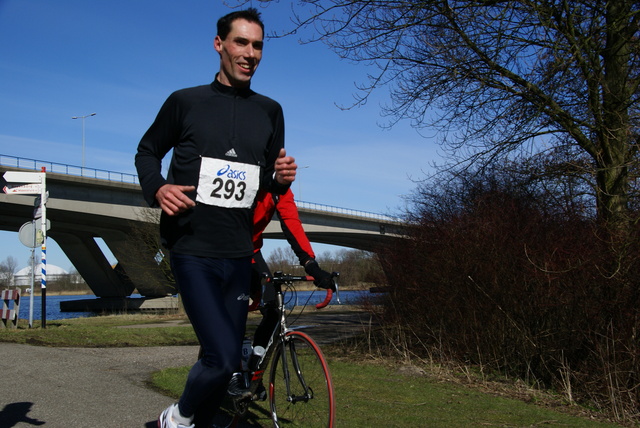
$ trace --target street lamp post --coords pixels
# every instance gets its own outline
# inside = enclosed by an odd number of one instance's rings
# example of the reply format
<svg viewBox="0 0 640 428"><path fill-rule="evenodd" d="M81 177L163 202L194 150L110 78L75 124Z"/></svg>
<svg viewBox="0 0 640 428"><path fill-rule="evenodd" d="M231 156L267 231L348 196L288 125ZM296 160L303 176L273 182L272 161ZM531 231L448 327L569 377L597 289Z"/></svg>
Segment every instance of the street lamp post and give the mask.
<svg viewBox="0 0 640 428"><path fill-rule="evenodd" d="M87 115L81 116L75 116L71 118L74 119L82 119L82 167L84 170L85 164L85 124L84 122L87 117L95 116L96 114L97 113L92 113Z"/></svg>
<svg viewBox="0 0 640 428"><path fill-rule="evenodd" d="M297 198L294 199L300 201L301 201L301 183L299 179L300 178L296 176L296 181L298 181L298 194ZM305 166L299 167L297 169L297 172L302 172L299 170L309 168L309 165Z"/></svg>

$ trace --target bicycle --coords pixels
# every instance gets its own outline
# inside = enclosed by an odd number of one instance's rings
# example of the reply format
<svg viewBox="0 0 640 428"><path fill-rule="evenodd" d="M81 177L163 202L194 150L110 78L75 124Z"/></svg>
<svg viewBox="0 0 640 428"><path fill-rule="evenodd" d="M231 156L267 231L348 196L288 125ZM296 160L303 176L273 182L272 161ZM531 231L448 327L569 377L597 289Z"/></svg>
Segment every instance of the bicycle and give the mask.
<svg viewBox="0 0 640 428"><path fill-rule="evenodd" d="M246 369L241 372L247 393L240 396L227 395L216 420L216 427L237 427L245 418L252 402L266 399L261 388L264 375L269 367L268 397L271 420L275 428L290 427L320 427L333 428L335 421L335 399L333 385L328 365L319 346L308 334L288 326L285 293L282 288L291 289L294 282L313 281L313 276L298 276L276 272L273 276L266 278L267 283L275 287L277 307L280 317L263 355L258 357L254 370ZM319 309L328 305L333 297L333 291L329 288L323 301L314 306ZM335 272L331 274L336 286L336 297L338 289L337 278L339 274Z"/></svg>

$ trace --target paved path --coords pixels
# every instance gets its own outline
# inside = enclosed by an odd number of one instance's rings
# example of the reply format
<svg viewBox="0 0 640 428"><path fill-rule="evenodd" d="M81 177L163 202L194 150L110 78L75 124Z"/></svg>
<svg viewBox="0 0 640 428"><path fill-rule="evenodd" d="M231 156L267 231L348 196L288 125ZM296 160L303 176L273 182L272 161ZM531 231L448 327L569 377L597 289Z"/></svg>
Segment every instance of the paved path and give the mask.
<svg viewBox="0 0 640 428"><path fill-rule="evenodd" d="M151 372L165 368L191 365L197 357L198 347L94 348L54 348L4 343L0 343L0 371L2 375L0 399L0 428L24 428L38 426L57 428L128 427L133 428L154 427L158 414L174 400L151 389L148 384ZM301 319L299 324L309 325L308 331L320 343L338 340L366 328L368 322L363 314L353 313L324 316L320 325L312 318Z"/></svg>
<svg viewBox="0 0 640 428"><path fill-rule="evenodd" d="M53 428L130 427L153 427L159 412L175 400L152 390L147 384L151 372L167 367L190 365L197 356L197 347L109 348L50 348L2 343L0 347L0 372L3 376L0 398L0 428L44 426Z"/></svg>

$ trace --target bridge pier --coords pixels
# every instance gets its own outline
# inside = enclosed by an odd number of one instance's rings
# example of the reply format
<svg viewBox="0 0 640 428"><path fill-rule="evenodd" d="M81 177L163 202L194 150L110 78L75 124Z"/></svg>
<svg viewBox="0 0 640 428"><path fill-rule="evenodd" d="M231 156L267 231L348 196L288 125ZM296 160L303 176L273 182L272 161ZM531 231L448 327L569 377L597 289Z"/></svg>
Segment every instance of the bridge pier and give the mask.
<svg viewBox="0 0 640 428"><path fill-rule="evenodd" d="M78 271L82 277L97 297L123 297L131 295L135 287L130 281L126 281L124 277L118 274L117 270L112 267L95 241L92 234L80 231L66 232L52 229L49 234L58 244Z"/></svg>
<svg viewBox="0 0 640 428"><path fill-rule="evenodd" d="M141 295L149 297L161 297L176 294L178 289L167 278L169 267L166 259L163 266L161 260L156 259L158 249L150 246L145 248L140 242L132 244L132 233L125 233L121 231L111 231L101 236L118 262L117 268L125 275L127 280L135 286ZM158 226L154 224L152 234L157 235Z"/></svg>

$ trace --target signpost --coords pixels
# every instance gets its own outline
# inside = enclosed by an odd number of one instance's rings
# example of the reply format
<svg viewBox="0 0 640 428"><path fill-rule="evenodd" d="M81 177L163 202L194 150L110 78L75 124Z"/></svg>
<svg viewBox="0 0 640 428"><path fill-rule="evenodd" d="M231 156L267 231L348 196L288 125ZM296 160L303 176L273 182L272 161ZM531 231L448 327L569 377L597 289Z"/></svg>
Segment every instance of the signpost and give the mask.
<svg viewBox="0 0 640 428"><path fill-rule="evenodd" d="M30 281L31 287L29 313L29 318L28 322L29 328L33 328L34 293L33 290L33 285L35 281L35 248L40 245L42 245L43 239L41 228L41 219L38 213L36 212L32 221L24 223L19 230L19 239L23 245L31 249L31 266ZM38 196L35 201L35 205L39 208L40 204L40 196ZM50 222L48 219L46 229L50 230Z"/></svg>
<svg viewBox="0 0 640 428"><path fill-rule="evenodd" d="M8 183L2 190L7 194L34 194L39 195L39 200L40 206L35 208L35 215L39 214L41 218L40 225L40 233L37 240L42 240L41 247L42 258L41 263L42 268L41 277L41 299L42 303L41 316L41 324L42 328L46 328L46 236L47 232L46 205L47 198L46 185L46 168L42 166L42 173L31 172L9 171L4 173L3 177ZM33 234L33 241L35 247L36 233L34 229ZM32 285L31 297L33 297L34 290Z"/></svg>

